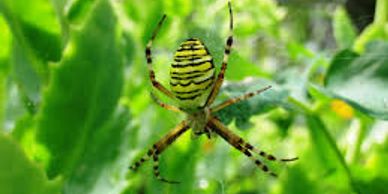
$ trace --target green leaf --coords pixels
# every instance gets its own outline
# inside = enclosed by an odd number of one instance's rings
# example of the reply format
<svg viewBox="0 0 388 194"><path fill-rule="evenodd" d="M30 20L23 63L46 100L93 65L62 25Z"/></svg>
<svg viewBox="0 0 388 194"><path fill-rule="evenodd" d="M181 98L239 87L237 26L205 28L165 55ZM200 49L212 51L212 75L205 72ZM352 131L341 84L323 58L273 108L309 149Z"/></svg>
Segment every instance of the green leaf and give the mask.
<svg viewBox="0 0 388 194"><path fill-rule="evenodd" d="M60 179L52 180L48 180L46 176L44 171L40 167L28 160L28 159L16 142L13 141L10 137L6 136L2 133L0 133L0 155L2 158L0 161L0 193L5 194L59 194L61 190L62 184Z"/></svg>
<svg viewBox="0 0 388 194"><path fill-rule="evenodd" d="M8 27L2 15L0 15L0 35L1 33L0 40L0 92L0 126L4 126L3 122L5 121L6 100L7 84L7 75L9 71L9 56L11 45L11 35Z"/></svg>
<svg viewBox="0 0 388 194"><path fill-rule="evenodd" d="M96 130L91 134L89 136L87 146L84 151L84 152L76 166L76 170L65 185L65 191L70 194L75 193L91 193L100 194L111 192L114 190L121 189L120 181L124 181L126 171L127 173L128 166L122 164L122 160L128 158L127 152L122 152L122 148L126 143L128 138L125 134L125 127L129 120L128 110L118 108L112 118L108 120L104 126Z"/></svg>
<svg viewBox="0 0 388 194"><path fill-rule="evenodd" d="M387 55L388 49L388 42L373 42L368 45L364 54L359 56L355 53L346 50L339 53L335 56L327 73L325 81L326 88L336 97L338 97L346 101L359 110L369 115L382 119L388 119L388 91L385 86L388 82L388 59Z"/></svg>
<svg viewBox="0 0 388 194"><path fill-rule="evenodd" d="M43 82L42 78L34 68L34 64L42 64L42 62L37 60L32 56L30 56L27 50L22 47L18 40L15 40L13 45L12 54L12 66L13 64L12 74L19 87L22 98L24 102L24 107L32 114L36 112L41 99L41 92L42 82Z"/></svg>
<svg viewBox="0 0 388 194"><path fill-rule="evenodd" d="M351 22L351 21L348 16L346 10L342 7L337 7L337 8L334 14L333 23L334 35L337 44L340 49L350 48L353 44L354 41L356 37L356 31Z"/></svg>
<svg viewBox="0 0 388 194"><path fill-rule="evenodd" d="M259 80L253 80L247 81L240 83L230 83L226 85L222 89L222 91L219 99L223 99L225 100L231 98L240 96L246 93L261 89L269 85L273 86L268 90L248 100L240 102L221 110L220 112L217 112L217 116L219 116L223 123L227 124L234 120L239 128L246 128L250 127L249 119L251 116L267 112L275 108L279 107L289 107L286 101L289 94L288 91L280 87L274 83L264 80L257 79ZM221 102L220 100L216 101Z"/></svg>
<svg viewBox="0 0 388 194"><path fill-rule="evenodd" d="M355 190L357 189L352 176L351 177L350 171L342 155L337 146L335 141L329 132L325 125L318 116L312 115L306 115L307 125L309 129L311 140L313 143L315 153L320 159L321 165L323 165L327 171L325 173L326 182L329 180L333 181L337 187L349 187ZM338 185L340 184L346 184L344 185Z"/></svg>
<svg viewBox="0 0 388 194"><path fill-rule="evenodd" d="M47 168L49 177L54 177L60 174L70 175L81 158L89 144L90 138L111 116L120 95L123 82L122 67L122 56L118 48L119 32L116 26L116 20L110 3L106 0L98 0L94 6L84 26L78 29L72 31L71 38L62 60L58 66L54 66L52 74L52 79L45 93L38 119L38 131L37 138L42 144L46 146L52 157Z"/></svg>
<svg viewBox="0 0 388 194"><path fill-rule="evenodd" d="M230 59L227 72L226 73L226 79L235 81L238 80L242 80L247 77L250 76L269 76L265 72L260 69L261 68L243 57L238 53L235 51L231 53ZM229 72L233 72L234 73L229 73Z"/></svg>
<svg viewBox="0 0 388 194"><path fill-rule="evenodd" d="M0 10L4 15L14 35L24 49L26 49L44 61L58 61L61 55L62 45L60 36L61 34L61 28L55 12L49 0L36 0L32 1L26 0L20 0L16 1L12 0L4 0L0 2Z"/></svg>

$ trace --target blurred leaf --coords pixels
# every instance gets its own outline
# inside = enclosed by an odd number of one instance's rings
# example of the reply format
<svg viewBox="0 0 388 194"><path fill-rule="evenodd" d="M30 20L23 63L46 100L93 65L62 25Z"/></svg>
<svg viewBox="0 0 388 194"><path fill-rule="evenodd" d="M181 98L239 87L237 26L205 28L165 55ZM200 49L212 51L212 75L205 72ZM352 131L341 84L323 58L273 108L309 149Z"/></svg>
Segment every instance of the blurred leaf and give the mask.
<svg viewBox="0 0 388 194"><path fill-rule="evenodd" d="M346 187L347 183L354 190L358 189L357 188L354 181L349 169L341 153L338 148L334 139L329 133L327 128L318 116L312 115L306 115L307 124L311 138L311 142L313 142L315 153L320 159L321 165L325 166L327 170L325 178L327 179L331 178L333 181L337 183L337 187Z"/></svg>
<svg viewBox="0 0 388 194"><path fill-rule="evenodd" d="M89 139L111 116L120 94L123 78L122 72L121 57L118 47L118 33L116 25L116 21L111 6L107 0L98 0L94 6L88 19L83 27L77 30L72 30L72 36L61 63L53 68L52 79L45 93L42 106L38 119L38 140L44 144L52 155L48 168L48 173L49 177L54 177L63 173L68 177L72 174L76 165L82 157L88 145Z"/></svg>
<svg viewBox="0 0 388 194"><path fill-rule="evenodd" d="M386 186L388 183L388 170L386 166L388 162L388 145L386 140L385 144L374 145L371 150L368 151L367 159L365 163L365 167L361 168L360 167L355 170L357 174L357 183L359 187L363 194L386 193Z"/></svg>
<svg viewBox="0 0 388 194"><path fill-rule="evenodd" d="M284 184L282 186L282 190L278 193L286 194L305 193L303 192L308 191L310 193L318 193L317 184L316 184L311 180L309 178L304 170L297 166L290 168L287 172L287 176L283 177L287 180L283 180Z"/></svg>
<svg viewBox="0 0 388 194"><path fill-rule="evenodd" d="M350 51L346 50L339 53L335 56L327 73L325 84L327 89L334 94L335 97L338 97L346 101L359 110L369 115L382 119L388 119L388 90L386 90L386 83L388 83L388 42L373 42L368 45L364 54L360 56Z"/></svg>
<svg viewBox="0 0 388 194"><path fill-rule="evenodd" d="M0 161L0 193L5 194L59 194L61 190L62 182L60 179L53 180L51 181L47 179L44 171L40 167L28 160L26 156L17 144L10 137L6 136L2 133L0 133L0 155L3 157Z"/></svg>
<svg viewBox="0 0 388 194"><path fill-rule="evenodd" d="M2 15L0 14L0 45L0 128L4 127L6 105L7 83L7 75L9 71L9 57L11 45L11 35L8 27Z"/></svg>
<svg viewBox="0 0 388 194"><path fill-rule="evenodd" d="M352 24L346 11L344 8L339 6L335 11L333 21L333 25L334 35L337 44L340 49L351 48L356 37L356 31Z"/></svg>
<svg viewBox="0 0 388 194"><path fill-rule="evenodd" d="M42 64L42 62L37 60L32 56L30 56L26 49L23 49L23 47L18 40L15 40L13 45L12 56L13 74L14 78L18 85L24 103L24 107L32 114L36 113L37 110L40 103L42 82L44 82L40 76L35 70L33 64Z"/></svg>
<svg viewBox="0 0 388 194"><path fill-rule="evenodd" d="M1 33L0 40L0 46L1 44L0 51L0 73L4 73L7 72L9 68L9 64L6 62L10 59L9 58L11 47L11 34L10 29L9 29L7 24L2 15L0 15L0 35Z"/></svg>
<svg viewBox="0 0 388 194"><path fill-rule="evenodd" d="M20 0L16 1L12 0L4 0L0 2L0 10L4 15L14 35L22 46L22 48L27 50L35 55L40 59L44 61L58 61L61 56L62 45L60 36L61 34L61 29L55 12L49 0L36 0L32 1L26 0ZM40 71L37 67L36 71Z"/></svg>
<svg viewBox="0 0 388 194"><path fill-rule="evenodd" d="M354 45L354 49L356 52L363 53L365 49L365 47L369 42L379 40L388 40L388 1L384 0L377 0L376 3L375 15L373 23L366 27L359 37L357 38L355 43Z"/></svg>
<svg viewBox="0 0 388 194"><path fill-rule="evenodd" d="M111 119L108 120L103 127L99 128L89 135L87 146L84 151L71 176L65 186L65 193L81 193L100 194L113 193L113 191L123 189L119 182L124 180L124 176L128 168L126 162L124 165L119 161L128 157L126 152L122 152L122 148L125 144L127 136L124 135L125 127L130 119L126 109L118 109Z"/></svg>
<svg viewBox="0 0 388 194"><path fill-rule="evenodd" d="M251 80L240 83L229 83L223 87L221 93L222 99L227 99L240 96L248 92L252 92L270 85L272 86L272 88L248 100L240 102L221 110L220 112L217 112L217 116L219 116L223 123L227 124L234 120L239 128L247 128L251 126L249 119L251 116L266 112L278 107L284 107L289 108L289 107L286 101L289 94L287 91L275 84L265 80L261 80Z"/></svg>
<svg viewBox="0 0 388 194"><path fill-rule="evenodd" d="M268 76L265 72L260 69L260 67L247 60L238 53L235 51L236 52L232 52L230 58L228 67L226 75L226 79L235 81L238 80L242 80L247 77L254 76ZM227 73L230 72L232 73Z"/></svg>
<svg viewBox="0 0 388 194"><path fill-rule="evenodd" d="M180 17L184 17L188 15L192 10L192 4L193 4L192 0L170 0L168 1L163 1L165 8L166 12L170 15L175 15Z"/></svg>
<svg viewBox="0 0 388 194"><path fill-rule="evenodd" d="M71 5L68 6L71 8L69 8L67 13L67 17L70 23L78 25L82 25L82 24L85 20L85 19L91 11L93 4L95 4L96 0L73 0L75 1L70 1Z"/></svg>

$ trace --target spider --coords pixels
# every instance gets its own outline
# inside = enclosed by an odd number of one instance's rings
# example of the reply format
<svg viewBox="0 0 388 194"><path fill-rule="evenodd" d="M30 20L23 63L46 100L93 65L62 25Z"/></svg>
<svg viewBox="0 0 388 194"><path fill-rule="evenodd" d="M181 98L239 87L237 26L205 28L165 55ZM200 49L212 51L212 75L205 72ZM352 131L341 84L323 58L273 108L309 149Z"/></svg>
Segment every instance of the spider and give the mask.
<svg viewBox="0 0 388 194"><path fill-rule="evenodd" d="M231 4L229 0L228 5L230 18L229 25L229 34L226 42L223 59L220 72L216 75L212 57L203 42L195 38L190 38L184 41L175 52L174 61L170 68L170 81L171 91L156 80L152 67L151 46L158 32L166 18L166 14L162 17L154 31L151 38L146 46L145 53L150 79L153 87L177 102L178 106L171 105L161 102L151 91L151 96L156 103L167 110L184 113L186 114L186 119L180 123L152 146L144 156L129 168L134 171L146 161L152 159L154 163L153 170L155 177L162 182L171 183L179 183L179 182L166 179L160 175L159 166L159 155L180 136L190 129L194 138L205 133L209 139L214 132L235 148L244 154L249 158L263 171L276 178L277 175L269 169L267 165L252 155L256 154L270 161L277 161L287 162L297 160L297 157L288 159L278 159L272 155L260 150L244 140L226 127L213 113L221 110L226 107L259 94L262 92L271 88L271 86L265 87L256 91L247 93L241 96L227 100L215 106L211 106L219 92L222 84L233 42L233 17Z"/></svg>

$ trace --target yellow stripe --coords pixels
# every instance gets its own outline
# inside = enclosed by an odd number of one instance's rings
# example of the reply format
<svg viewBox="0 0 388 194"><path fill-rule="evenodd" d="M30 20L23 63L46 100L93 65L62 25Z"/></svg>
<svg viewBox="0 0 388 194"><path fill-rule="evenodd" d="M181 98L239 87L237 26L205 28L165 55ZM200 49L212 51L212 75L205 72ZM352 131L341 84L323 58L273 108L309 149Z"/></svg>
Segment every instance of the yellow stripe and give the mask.
<svg viewBox="0 0 388 194"><path fill-rule="evenodd" d="M186 40L188 41L184 41L181 45L181 46L192 45L202 45L202 43L198 40Z"/></svg>
<svg viewBox="0 0 388 194"><path fill-rule="evenodd" d="M173 65L179 65L183 66L192 64L196 64L207 61L211 61L212 59L213 58L209 55L202 57L198 59L191 60L187 59L185 59L181 61L176 61L171 64Z"/></svg>
<svg viewBox="0 0 388 194"><path fill-rule="evenodd" d="M201 49L199 50L189 50L179 51L175 53L175 57L181 57L194 56L192 55L199 56L204 56L208 54L206 50L205 49Z"/></svg>
<svg viewBox="0 0 388 194"><path fill-rule="evenodd" d="M212 63L208 62L204 63L198 66L188 66L176 68L171 68L170 72L173 73L173 72L180 73L186 73L194 71L203 71L212 67Z"/></svg>

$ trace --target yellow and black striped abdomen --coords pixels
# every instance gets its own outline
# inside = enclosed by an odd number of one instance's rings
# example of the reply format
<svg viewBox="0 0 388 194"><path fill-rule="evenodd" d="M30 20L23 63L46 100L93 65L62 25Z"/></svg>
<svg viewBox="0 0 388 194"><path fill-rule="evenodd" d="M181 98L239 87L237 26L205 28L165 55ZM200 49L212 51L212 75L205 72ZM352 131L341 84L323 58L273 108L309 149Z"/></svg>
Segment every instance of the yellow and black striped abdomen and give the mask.
<svg viewBox="0 0 388 194"><path fill-rule="evenodd" d="M212 57L203 43L197 39L188 39L182 43L176 52L174 57L174 61L171 66L170 73L171 78L170 83L171 89L175 96L179 101L180 108L194 109L204 104L213 84L215 76L215 71Z"/></svg>

